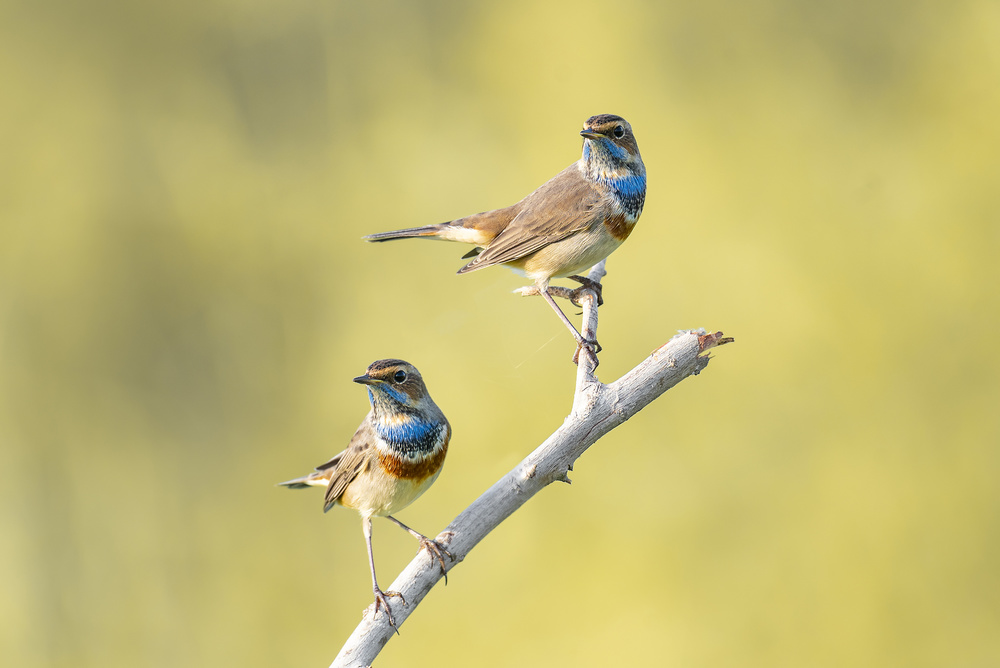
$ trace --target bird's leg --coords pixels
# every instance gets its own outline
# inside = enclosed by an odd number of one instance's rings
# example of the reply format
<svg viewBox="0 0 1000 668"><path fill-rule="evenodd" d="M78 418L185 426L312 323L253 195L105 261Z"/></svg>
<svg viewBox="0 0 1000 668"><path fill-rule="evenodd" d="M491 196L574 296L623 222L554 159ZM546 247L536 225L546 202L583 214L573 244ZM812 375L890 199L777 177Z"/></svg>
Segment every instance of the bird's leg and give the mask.
<svg viewBox="0 0 1000 668"><path fill-rule="evenodd" d="M390 520L405 530L418 540L422 548L427 549L430 554L437 559L446 585L447 583L447 574L443 555L448 556L453 562L456 558L442 545L436 541L429 538L412 529L395 518L391 516L385 516Z"/></svg>
<svg viewBox="0 0 1000 668"><path fill-rule="evenodd" d="M580 283L582 286L570 292L569 300L577 307L581 306L578 301L584 292L589 290L595 293L597 300L597 306L602 306L604 302L602 294L602 284L587 277L576 275L570 275L567 278Z"/></svg>
<svg viewBox="0 0 1000 668"><path fill-rule="evenodd" d="M573 362L578 363L579 355L582 348L587 347L595 354L600 352L602 348L596 340L592 341L588 341L583 337L556 303L549 293L547 284L539 281L537 287L539 293L548 303L571 332L577 342L577 349L573 357Z"/></svg>
<svg viewBox="0 0 1000 668"><path fill-rule="evenodd" d="M390 591L384 592L379 588L376 577L371 538L372 532L372 525L370 517L363 517L363 531L365 536L373 585L373 591L375 598L375 614L377 615L380 606L384 607L389 622L398 635L399 634L388 600L389 597L399 597L405 606L406 604L405 600L400 592Z"/></svg>

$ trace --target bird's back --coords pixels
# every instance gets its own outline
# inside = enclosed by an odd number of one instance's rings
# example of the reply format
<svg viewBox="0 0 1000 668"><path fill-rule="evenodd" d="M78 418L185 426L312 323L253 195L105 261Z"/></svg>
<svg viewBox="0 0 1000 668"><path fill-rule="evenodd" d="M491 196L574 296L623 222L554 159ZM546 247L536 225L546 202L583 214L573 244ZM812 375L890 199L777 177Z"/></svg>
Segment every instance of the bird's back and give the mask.
<svg viewBox="0 0 1000 668"><path fill-rule="evenodd" d="M605 196L596 184L585 177L578 162L572 164L515 205L516 214L498 235L468 264L458 272L464 273L495 265L511 263L526 257L551 244L558 242L575 233L599 225Z"/></svg>

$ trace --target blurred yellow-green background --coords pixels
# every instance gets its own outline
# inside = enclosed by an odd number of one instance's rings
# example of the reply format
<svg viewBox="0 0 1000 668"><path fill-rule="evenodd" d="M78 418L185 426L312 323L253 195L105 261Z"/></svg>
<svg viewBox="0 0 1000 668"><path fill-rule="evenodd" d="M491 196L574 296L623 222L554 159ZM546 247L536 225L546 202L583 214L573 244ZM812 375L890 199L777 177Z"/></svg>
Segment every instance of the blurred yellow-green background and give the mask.
<svg viewBox="0 0 1000 668"><path fill-rule="evenodd" d="M398 356L417 364L455 430L450 458L437 484L399 519L433 535L561 423L572 402L572 341L543 303L510 295L522 280L502 268L456 277L464 246L418 242L364 244L365 233L437 222L512 203L580 156L580 124L593 113L618 113L633 124L650 177L646 209L633 237L609 262L600 332L603 381L619 377L679 329L703 326L737 337L710 365L600 442L579 461L571 485L546 489L479 546L429 597L382 653L379 666L1000 666L1000 349L1000 4L987 0L949 2L758 0L746 2L284 2L45 3L5 0L0 5L0 573L0 645L9 666L321 666L329 663L372 599L360 523L350 511L321 513L321 494L275 488L341 450L367 409L363 390L349 381L375 359ZM382 520L375 527L375 556L386 585L415 553L412 539Z"/></svg>

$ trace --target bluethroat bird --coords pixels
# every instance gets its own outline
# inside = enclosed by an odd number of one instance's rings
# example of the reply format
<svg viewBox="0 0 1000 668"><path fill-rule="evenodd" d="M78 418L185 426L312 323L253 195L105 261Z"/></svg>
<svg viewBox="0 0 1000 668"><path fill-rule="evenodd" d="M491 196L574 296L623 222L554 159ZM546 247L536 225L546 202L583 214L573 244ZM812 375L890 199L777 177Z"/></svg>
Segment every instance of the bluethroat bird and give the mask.
<svg viewBox="0 0 1000 668"><path fill-rule="evenodd" d="M402 597L398 592L382 591L377 583L371 540L372 516L385 517L411 534L437 559L443 574L446 570L442 554L452 556L443 546L400 522L391 515L406 507L428 489L441 472L451 436L450 424L430 396L418 370L407 362L395 358L372 362L365 374L352 380L367 386L371 409L353 436L348 447L308 475L279 484L290 488L325 487L324 513L337 504L360 512L367 547L375 600L375 614L383 606L391 626L396 627L387 598L393 596Z"/></svg>
<svg viewBox="0 0 1000 668"><path fill-rule="evenodd" d="M376 242L402 238L423 237L474 244L476 248L463 257L473 259L457 272L461 274L496 265L505 265L535 282L535 290L525 289L542 295L576 339L578 346L590 346L595 352L600 349L596 341L585 341L549 293L549 281L554 278L568 277L585 285L577 290L597 287L588 280L576 275L604 259L628 238L642 212L646 189L646 173L631 126L620 116L603 114L590 117L584 124L582 157L516 204L439 224L368 235L365 240Z"/></svg>

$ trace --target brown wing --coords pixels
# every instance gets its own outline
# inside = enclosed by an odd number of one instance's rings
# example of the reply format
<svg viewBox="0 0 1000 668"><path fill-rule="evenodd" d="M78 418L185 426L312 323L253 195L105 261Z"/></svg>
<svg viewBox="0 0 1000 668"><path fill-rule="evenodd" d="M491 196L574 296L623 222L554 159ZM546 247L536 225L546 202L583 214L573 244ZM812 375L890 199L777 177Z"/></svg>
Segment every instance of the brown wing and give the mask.
<svg viewBox="0 0 1000 668"><path fill-rule="evenodd" d="M324 512L329 510L343 494L347 487L368 464L370 449L374 447L374 433L371 423L371 414L369 413L352 438L348 447L329 461L321 466L317 470L333 469L325 494Z"/></svg>
<svg viewBox="0 0 1000 668"><path fill-rule="evenodd" d="M590 227L597 218L592 210L600 203L601 195L579 170L578 164L574 163L554 177L524 199L519 206L520 212L490 244L458 273L464 273L486 267L513 261L528 255L552 243L559 241L576 232Z"/></svg>

